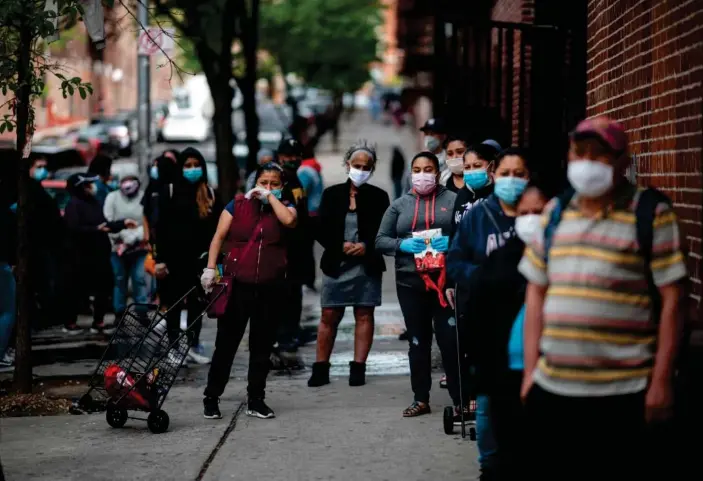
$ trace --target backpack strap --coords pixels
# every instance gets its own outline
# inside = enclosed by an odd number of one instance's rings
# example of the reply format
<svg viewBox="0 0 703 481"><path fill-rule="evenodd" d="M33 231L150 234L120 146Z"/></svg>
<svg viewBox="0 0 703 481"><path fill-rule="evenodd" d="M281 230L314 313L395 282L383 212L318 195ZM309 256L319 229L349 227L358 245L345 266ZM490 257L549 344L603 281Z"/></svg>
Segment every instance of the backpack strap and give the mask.
<svg viewBox="0 0 703 481"><path fill-rule="evenodd" d="M549 251L551 248L553 236L561 220L563 212L569 204L575 193L575 191L571 188L569 188L554 200L556 201L554 206L550 213L549 220L544 231L544 252L545 258L548 258Z"/></svg>
<svg viewBox="0 0 703 481"><path fill-rule="evenodd" d="M653 275L651 268L654 230L654 221L656 217L656 209L659 204L664 203L671 206L671 202L668 197L658 190L654 188L648 188L641 192L635 209L636 221L636 232L639 249L638 253L643 259L645 263L645 274L647 279L649 292L651 300L651 309L654 321L658 323L661 310L661 299L659 293L658 288L654 282Z"/></svg>

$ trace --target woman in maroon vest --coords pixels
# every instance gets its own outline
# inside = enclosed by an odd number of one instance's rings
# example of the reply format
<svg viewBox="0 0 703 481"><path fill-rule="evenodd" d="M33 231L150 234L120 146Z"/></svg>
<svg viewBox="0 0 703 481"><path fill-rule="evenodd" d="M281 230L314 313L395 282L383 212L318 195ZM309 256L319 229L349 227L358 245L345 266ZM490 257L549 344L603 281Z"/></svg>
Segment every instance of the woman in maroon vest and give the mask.
<svg viewBox="0 0 703 481"><path fill-rule="evenodd" d="M224 262L224 275L231 279L231 289L228 293L227 306L224 316L219 318L215 349L204 395L204 417L210 419L218 419L222 416L217 404L229 378L233 361L249 320L251 319L249 343L250 357L248 376L248 402L247 415L265 419L275 417L274 413L264 402L266 380L269 369L269 356L276 332L276 316L270 294L279 291L285 279L287 264L284 227L291 228L296 226L297 214L290 200L282 198L283 176L281 168L277 164L269 163L259 167L256 176L256 186L245 195L239 194L226 207L221 215L217 229L209 250L208 265L201 277L202 286L207 291L212 290L215 282L217 261L225 239L230 243L230 250Z"/></svg>

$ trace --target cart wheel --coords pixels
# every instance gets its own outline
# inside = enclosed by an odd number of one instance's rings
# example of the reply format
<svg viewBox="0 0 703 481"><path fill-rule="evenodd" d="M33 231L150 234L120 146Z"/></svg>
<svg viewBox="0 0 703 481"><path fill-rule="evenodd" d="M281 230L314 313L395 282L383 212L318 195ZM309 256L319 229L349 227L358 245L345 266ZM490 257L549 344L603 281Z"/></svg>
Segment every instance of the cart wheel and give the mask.
<svg viewBox="0 0 703 481"><path fill-rule="evenodd" d="M165 411L161 410L157 410L151 412L148 417L147 422L148 427L152 433L158 434L167 431L169 424L169 416Z"/></svg>
<svg viewBox="0 0 703 481"><path fill-rule="evenodd" d="M127 410L114 405L115 404L108 404L106 412L106 418L107 422L111 427L115 428L119 428L123 427L126 423L128 416Z"/></svg>
<svg viewBox="0 0 703 481"><path fill-rule="evenodd" d="M469 431L469 437L471 441L476 441L477 437L476 431L475 427L471 427Z"/></svg>
<svg viewBox="0 0 703 481"><path fill-rule="evenodd" d="M450 435L454 434L454 410L452 406L448 406L444 408L443 417L443 422L444 430L445 434Z"/></svg>

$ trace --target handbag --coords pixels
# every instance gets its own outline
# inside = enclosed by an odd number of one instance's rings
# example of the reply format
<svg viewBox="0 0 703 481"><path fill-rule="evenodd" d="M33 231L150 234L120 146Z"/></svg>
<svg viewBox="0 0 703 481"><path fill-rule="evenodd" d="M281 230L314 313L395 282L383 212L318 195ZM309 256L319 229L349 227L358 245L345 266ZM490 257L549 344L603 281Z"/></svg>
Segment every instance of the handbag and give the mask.
<svg viewBox="0 0 703 481"><path fill-rule="evenodd" d="M208 317L215 318L223 317L227 311L230 299L232 294L234 281L236 277L236 262L229 262L230 253L224 264L227 266L233 265L221 274L220 278L209 295L209 305L207 311ZM256 242L256 236L261 224L260 220L253 230L253 236L247 243L241 253L240 258L244 258L249 252Z"/></svg>

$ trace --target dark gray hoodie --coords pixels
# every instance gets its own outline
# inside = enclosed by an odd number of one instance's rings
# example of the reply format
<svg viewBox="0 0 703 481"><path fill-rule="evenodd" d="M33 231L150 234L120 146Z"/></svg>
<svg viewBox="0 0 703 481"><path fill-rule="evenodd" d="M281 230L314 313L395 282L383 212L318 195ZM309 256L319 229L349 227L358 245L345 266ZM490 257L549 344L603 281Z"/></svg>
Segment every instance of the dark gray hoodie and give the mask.
<svg viewBox="0 0 703 481"><path fill-rule="evenodd" d="M418 197L413 191L409 191L393 202L384 215L376 238L375 245L377 251L388 256L395 256L396 283L401 286L418 288L424 290L426 285L416 271L414 256L400 251L399 247L402 240L411 237L411 233L426 230L429 222L429 229L441 228L444 236L450 236L452 229L453 209L456 197L454 193L440 185L432 196ZM415 214L417 206L417 216L415 228L412 228ZM432 210L434 196L434 214Z"/></svg>

